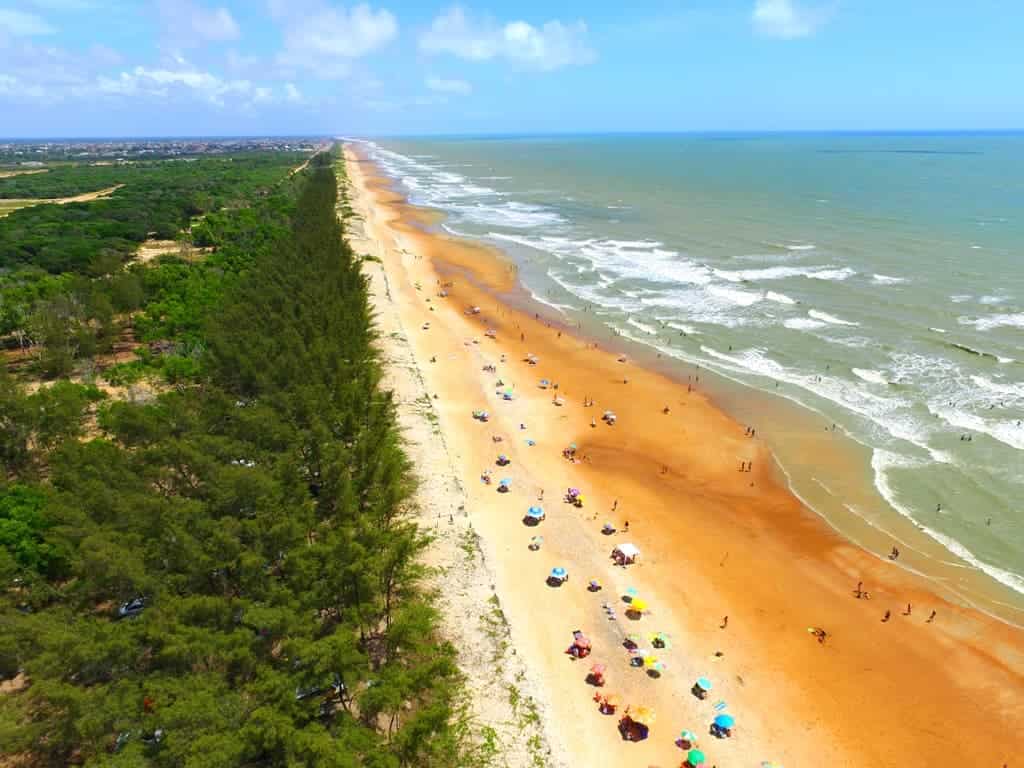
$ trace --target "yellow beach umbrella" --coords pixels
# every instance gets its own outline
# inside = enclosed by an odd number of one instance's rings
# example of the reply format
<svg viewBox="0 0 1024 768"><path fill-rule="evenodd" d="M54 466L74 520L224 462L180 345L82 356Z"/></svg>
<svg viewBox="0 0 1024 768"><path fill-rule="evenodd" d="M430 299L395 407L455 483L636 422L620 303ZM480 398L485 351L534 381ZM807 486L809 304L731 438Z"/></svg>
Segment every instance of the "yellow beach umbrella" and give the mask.
<svg viewBox="0 0 1024 768"><path fill-rule="evenodd" d="M647 610L648 606L646 601L641 599L634 599L630 605L630 610L638 612L643 612Z"/></svg>
<svg viewBox="0 0 1024 768"><path fill-rule="evenodd" d="M637 723L650 727L654 724L656 717L654 711L650 708L645 706L641 706L630 712L630 719Z"/></svg>

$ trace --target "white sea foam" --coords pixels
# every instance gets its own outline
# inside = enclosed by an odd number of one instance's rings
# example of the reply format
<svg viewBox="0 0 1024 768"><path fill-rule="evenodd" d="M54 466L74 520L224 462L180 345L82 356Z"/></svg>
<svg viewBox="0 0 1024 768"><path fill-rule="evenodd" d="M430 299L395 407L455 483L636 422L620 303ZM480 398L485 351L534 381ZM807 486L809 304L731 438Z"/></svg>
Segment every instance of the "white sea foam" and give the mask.
<svg viewBox="0 0 1024 768"><path fill-rule="evenodd" d="M784 327L795 330L812 330L826 327L827 324L818 320L803 317L787 318L783 323Z"/></svg>
<svg viewBox="0 0 1024 768"><path fill-rule="evenodd" d="M847 275L848 268L838 268L830 266L814 266L804 267L779 265L770 267L738 270L712 269L713 274L717 277L730 282L742 282L787 279L797 277L803 277L828 280L841 280L855 273L851 269Z"/></svg>
<svg viewBox="0 0 1024 768"><path fill-rule="evenodd" d="M952 426L965 430L986 434L1004 444L1019 450L1024 450L1024 426L1020 426L1014 421L1002 421L984 418L976 414L956 408L929 403L928 407L931 412Z"/></svg>
<svg viewBox="0 0 1024 768"><path fill-rule="evenodd" d="M762 300L762 296L759 294L718 285L709 285L707 289L708 293L712 295L730 302L739 306L750 306Z"/></svg>
<svg viewBox="0 0 1024 768"><path fill-rule="evenodd" d="M956 294L950 296L950 300L954 303L963 303L971 300L972 296L968 294Z"/></svg>
<svg viewBox="0 0 1024 768"><path fill-rule="evenodd" d="M1024 593L1024 577L981 561L958 541L918 522L911 511L901 503L889 482L887 474L893 469L902 468L916 468L922 466L920 462L916 462L898 454L877 448L873 452L871 462L875 478L875 486L891 507L901 515L915 523L917 528L942 545L946 550L1005 585L1020 593Z"/></svg>
<svg viewBox="0 0 1024 768"><path fill-rule="evenodd" d="M769 241L766 244L773 247L795 252L816 250L816 245L812 243L778 243Z"/></svg>
<svg viewBox="0 0 1024 768"><path fill-rule="evenodd" d="M1007 301L1008 297L1000 295L985 295L978 298L979 303L986 305L995 305L1003 303Z"/></svg>
<svg viewBox="0 0 1024 768"><path fill-rule="evenodd" d="M871 383L883 385L888 385L889 383L885 377L881 372L874 370L857 368L855 367L851 369L854 374L863 380Z"/></svg>
<svg viewBox="0 0 1024 768"><path fill-rule="evenodd" d="M1024 382L1009 382L993 381L985 376L977 375L971 375L971 380L978 386L993 392L1024 400Z"/></svg>
<svg viewBox="0 0 1024 768"><path fill-rule="evenodd" d="M626 322L631 325L650 335L657 335L658 329L650 325L641 322L629 316L626 320Z"/></svg>
<svg viewBox="0 0 1024 768"><path fill-rule="evenodd" d="M981 331L986 331L1002 327L1011 327L1024 328L1024 313L1008 313L1006 314L997 314L971 318L973 317L962 316L958 318L958 322L963 325L971 325Z"/></svg>
<svg viewBox="0 0 1024 768"><path fill-rule="evenodd" d="M797 302L790 297L780 293L772 291L767 291L765 294L765 299L779 303L789 305L795 305Z"/></svg>
<svg viewBox="0 0 1024 768"><path fill-rule="evenodd" d="M807 312L810 317L828 324L847 326L856 326L860 323L844 320L822 311L812 309Z"/></svg>
<svg viewBox="0 0 1024 768"><path fill-rule="evenodd" d="M836 269L827 269L819 270L806 276L815 279L833 281L841 281L857 274L856 271L848 267L844 267Z"/></svg>
<svg viewBox="0 0 1024 768"><path fill-rule="evenodd" d="M932 448L928 443L931 427L909 412L911 402L898 395L887 392L883 395L857 386L849 379L836 376L815 375L787 367L772 359L762 349L752 349L726 354L705 345L700 350L732 373L751 373L777 381L785 382L831 402L861 416L876 429L892 437L915 446L926 453L936 462L952 463L952 456L946 452Z"/></svg>
<svg viewBox="0 0 1024 768"><path fill-rule="evenodd" d="M942 334L946 334L948 331L944 329L936 327L929 327L929 330L938 333Z"/></svg>
<svg viewBox="0 0 1024 768"><path fill-rule="evenodd" d="M874 273L872 277L873 282L880 285L892 285L907 283L907 278L889 276L882 274Z"/></svg>

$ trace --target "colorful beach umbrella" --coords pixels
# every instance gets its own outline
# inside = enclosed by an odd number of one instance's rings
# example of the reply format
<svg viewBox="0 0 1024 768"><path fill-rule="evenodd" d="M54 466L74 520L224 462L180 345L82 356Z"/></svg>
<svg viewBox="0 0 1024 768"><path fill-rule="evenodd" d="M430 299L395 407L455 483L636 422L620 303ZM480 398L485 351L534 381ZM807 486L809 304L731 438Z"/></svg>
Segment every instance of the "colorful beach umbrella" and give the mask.
<svg viewBox="0 0 1024 768"><path fill-rule="evenodd" d="M567 572L565 568L561 567L554 567L551 572L551 577L557 579L563 579L567 576Z"/></svg>
<svg viewBox="0 0 1024 768"><path fill-rule="evenodd" d="M697 738L695 734L691 731L687 730L683 730L680 735L680 740L693 744L697 742Z"/></svg>
<svg viewBox="0 0 1024 768"><path fill-rule="evenodd" d="M694 749L689 751L687 758L687 762L692 766L697 766L703 764L706 760L704 753L700 750Z"/></svg>
<svg viewBox="0 0 1024 768"><path fill-rule="evenodd" d="M603 675L606 670L606 665L601 663L595 663L591 668L591 673L595 675Z"/></svg>
<svg viewBox="0 0 1024 768"><path fill-rule="evenodd" d="M502 478L499 482L499 484L504 485L510 485L512 481L511 478Z"/></svg>
<svg viewBox="0 0 1024 768"><path fill-rule="evenodd" d="M629 586L625 591L625 595L632 597L637 597L639 593L635 587Z"/></svg>
<svg viewBox="0 0 1024 768"><path fill-rule="evenodd" d="M712 691L712 684L710 680L705 677L700 677L696 682L697 687L705 691Z"/></svg>
<svg viewBox="0 0 1024 768"><path fill-rule="evenodd" d="M734 727L735 723L735 718L728 714L723 714L717 716L714 720L714 724L720 728L727 729Z"/></svg>
<svg viewBox="0 0 1024 768"><path fill-rule="evenodd" d="M633 599L630 605L630 610L638 612L642 612L646 611L648 607L646 601L639 599Z"/></svg>
<svg viewBox="0 0 1024 768"><path fill-rule="evenodd" d="M535 506L531 506L527 512L527 516L534 519L540 519L544 517L544 512L542 508Z"/></svg>
<svg viewBox="0 0 1024 768"><path fill-rule="evenodd" d="M650 708L645 706L638 707L630 713L630 719L637 723L650 727L655 722L656 716L654 711Z"/></svg>

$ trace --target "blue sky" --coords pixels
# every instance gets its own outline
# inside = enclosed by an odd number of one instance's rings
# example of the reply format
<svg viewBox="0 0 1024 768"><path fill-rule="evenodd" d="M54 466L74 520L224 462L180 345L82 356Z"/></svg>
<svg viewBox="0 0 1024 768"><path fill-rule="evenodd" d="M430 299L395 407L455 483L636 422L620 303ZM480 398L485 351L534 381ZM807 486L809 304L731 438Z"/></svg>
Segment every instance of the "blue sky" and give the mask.
<svg viewBox="0 0 1024 768"><path fill-rule="evenodd" d="M17 0L0 0L0 137L74 136L340 134L729 130L1024 129L1024 3L992 0L684 0L653 2L498 0L454 4L419 0L342 3L325 0Z"/></svg>

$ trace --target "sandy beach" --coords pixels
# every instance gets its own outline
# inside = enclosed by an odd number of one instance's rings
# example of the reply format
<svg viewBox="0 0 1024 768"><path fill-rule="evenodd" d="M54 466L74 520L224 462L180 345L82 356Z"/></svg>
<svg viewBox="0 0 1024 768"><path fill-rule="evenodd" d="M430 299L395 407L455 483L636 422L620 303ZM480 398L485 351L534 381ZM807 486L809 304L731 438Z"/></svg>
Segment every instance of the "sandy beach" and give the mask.
<svg viewBox="0 0 1024 768"><path fill-rule="evenodd" d="M845 542L788 491L765 447L705 396L695 369L689 382L645 369L575 334L530 306L517 285L515 267L491 249L435 233L433 213L409 206L351 145L346 148L354 248L381 261L390 327L404 329L409 408L424 397L436 417L436 439L417 466L435 457L453 477L443 489L426 483L420 497L433 511L438 536L452 540L471 529L488 567L463 573L487 581L484 590L467 591L462 602L497 600L508 626L510 654L489 664L508 679L521 679L538 702L547 765L676 766L687 756L674 742L683 728L696 732L709 766L757 767L767 760L787 766L1014 766L1024 752L1024 633L991 617L936 597L925 579ZM624 742L615 717L600 714L586 679L592 662L607 665L605 692L616 692L626 705L652 707L657 717L647 741ZM665 668L657 678L631 665L625 636L638 633L645 648L656 631L670 635L672 648L655 652ZM464 656L479 656L483 603L465 612L460 641ZM593 655L577 662L565 653L577 628L593 639ZM642 550L638 563L622 569L608 557L613 546L628 542ZM710 736L709 724L722 711L737 719L731 739ZM641 618L628 618L623 597L631 587L650 607ZM571 578L559 588L544 583L553 566L566 567ZM542 505L547 518L536 528L522 522L529 506ZM587 499L582 510L562 501L566 488L579 487ZM715 684L705 701L692 696L691 687L702 676ZM514 400L500 399L497 381L514 390ZM576 443L578 463L561 456L568 444ZM511 478L511 492L498 494L497 479ZM813 626L828 632L823 644L807 631ZM600 420L607 409L618 415L614 427ZM488 678L480 661L470 683ZM472 418L474 409L490 412L486 424ZM539 551L527 548L535 535L544 536ZM511 460L505 468L494 465L499 452ZM537 385L542 378L558 384L557 391ZM487 469L495 480L490 486L479 479ZM859 582L871 599L854 597ZM592 579L602 583L600 592L586 589ZM606 521L618 532L602 534ZM523 665L522 675L504 665Z"/></svg>

